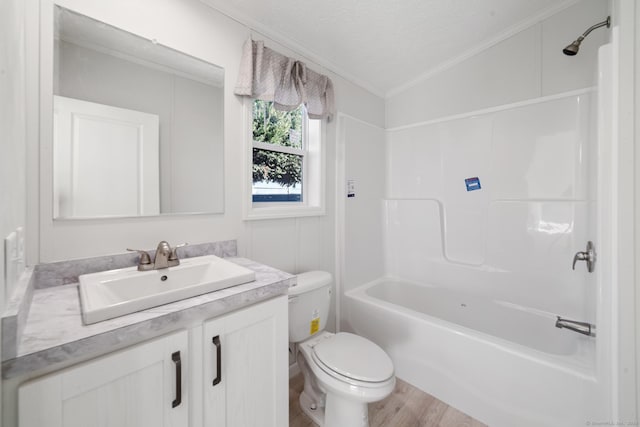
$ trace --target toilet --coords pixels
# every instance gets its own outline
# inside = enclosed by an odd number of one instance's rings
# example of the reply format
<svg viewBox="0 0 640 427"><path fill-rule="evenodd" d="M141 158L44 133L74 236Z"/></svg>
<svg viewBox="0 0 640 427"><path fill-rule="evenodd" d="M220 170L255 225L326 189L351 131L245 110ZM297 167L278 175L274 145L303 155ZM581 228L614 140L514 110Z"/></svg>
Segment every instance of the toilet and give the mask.
<svg viewBox="0 0 640 427"><path fill-rule="evenodd" d="M297 285L289 287L289 341L296 344L296 361L304 377L304 387L299 400L302 410L317 424L322 427L369 427L367 403L385 399L395 388L395 379L393 363L387 354L376 344L360 336L344 332L334 334L324 330L330 306L332 277L330 273L322 271L312 271L297 275Z"/></svg>

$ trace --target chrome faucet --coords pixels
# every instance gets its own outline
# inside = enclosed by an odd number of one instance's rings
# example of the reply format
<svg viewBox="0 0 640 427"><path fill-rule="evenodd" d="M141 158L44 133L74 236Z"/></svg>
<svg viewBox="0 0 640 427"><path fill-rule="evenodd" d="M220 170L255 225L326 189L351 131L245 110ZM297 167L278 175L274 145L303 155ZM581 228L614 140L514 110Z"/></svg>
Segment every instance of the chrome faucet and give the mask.
<svg viewBox="0 0 640 427"><path fill-rule="evenodd" d="M170 245L165 241L161 241L158 245L156 251L154 261L154 269L158 269L167 268L171 266L179 265L179 260L176 258L175 260L169 261L172 251Z"/></svg>
<svg viewBox="0 0 640 427"><path fill-rule="evenodd" d="M558 328L565 328L575 332L589 336L595 337L595 325L585 322L581 322L562 318L558 315L555 325Z"/></svg>
<svg viewBox="0 0 640 427"><path fill-rule="evenodd" d="M160 241L157 247L153 264L151 261L151 257L147 251L127 248L128 251L140 252L140 256L138 266L138 271L146 271L156 269L161 269L176 266L180 263L177 253L178 248L186 246L187 243L177 245L172 249L167 241Z"/></svg>

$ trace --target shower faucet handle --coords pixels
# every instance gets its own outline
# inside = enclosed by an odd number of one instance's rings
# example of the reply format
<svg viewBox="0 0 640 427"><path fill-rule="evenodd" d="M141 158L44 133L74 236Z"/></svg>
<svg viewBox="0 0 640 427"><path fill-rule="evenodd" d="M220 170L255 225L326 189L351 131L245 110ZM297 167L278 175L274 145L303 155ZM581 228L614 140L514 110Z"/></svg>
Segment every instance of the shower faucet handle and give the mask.
<svg viewBox="0 0 640 427"><path fill-rule="evenodd" d="M588 240L586 251L580 251L575 254L573 260L572 269L575 270L576 262L579 261L585 261L587 265L587 269L589 273L593 272L594 270L596 258L595 248L592 242Z"/></svg>

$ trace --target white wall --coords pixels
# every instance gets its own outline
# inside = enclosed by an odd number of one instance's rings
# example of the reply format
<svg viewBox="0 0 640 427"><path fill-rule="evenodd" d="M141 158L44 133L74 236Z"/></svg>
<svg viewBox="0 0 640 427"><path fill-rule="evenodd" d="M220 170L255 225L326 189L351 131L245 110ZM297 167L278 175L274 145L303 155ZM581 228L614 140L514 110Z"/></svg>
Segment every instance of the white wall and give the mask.
<svg viewBox="0 0 640 427"><path fill-rule="evenodd" d="M26 115L25 56L25 3L20 0L8 0L0 2L0 199L0 240L17 228L26 224ZM4 259L5 255L4 244L0 244L0 310L4 309L6 297L13 291L11 284L5 283ZM0 407L0 420L3 414ZM2 384L0 378L0 390Z"/></svg>
<svg viewBox="0 0 640 427"><path fill-rule="evenodd" d="M634 315L636 328L632 328L632 334L635 338L636 371L635 412L636 418L640 413L640 330L637 329L637 325L640 324L640 315L638 312L640 309L640 270L636 263L635 274L635 294ZM635 117L635 134L633 140L634 145L640 138L640 117L637 113L640 102L640 57L637 53L640 49L640 32L635 31L635 39L633 45L633 49L636 53L634 60L635 60L634 80L630 87L624 86L629 91L635 94L635 111L628 117ZM633 222L635 226L635 249L634 258L640 249L640 172L640 149L636 148L634 168L635 174L635 218ZM640 8L635 6L635 16L632 25L633 28L637 28L640 24Z"/></svg>
<svg viewBox="0 0 640 427"><path fill-rule="evenodd" d="M596 83L597 48L607 40L609 32L600 28L590 34L582 44L579 54L573 57L565 56L561 50L592 25L605 19L608 14L609 2L600 0L584 0L500 42L476 55L466 58L446 69L426 78L413 86L391 94L386 102L386 119L387 129L438 118L591 86Z"/></svg>
<svg viewBox="0 0 640 427"><path fill-rule="evenodd" d="M230 19L196 0L164 0L160 6L156 0L141 0L134 3L124 0L106 2L98 0L55 0L59 5L149 39L218 65L225 69L225 113L224 118L225 150L225 213L218 215L176 216L117 220L53 221L47 199L40 204L38 251L31 259L31 263L80 258L123 252L125 247L153 248L162 238L173 244L185 241L195 243L238 238L240 255L292 273L313 269L324 269L334 273L335 255L335 193L336 119L326 125L326 215L318 217L249 221L242 221L242 178L244 101L233 94L243 42L252 34L250 29ZM328 74L333 80L336 96L337 110L379 126L384 124L384 101L352 83L301 58L316 71ZM50 138L51 116L44 107L42 115L41 138ZM41 167L40 187L49 185L50 167L46 164ZM267 39L269 46L287 55L299 57L296 53ZM42 76L41 89L44 94L53 91L50 76ZM53 16L48 16L41 27L47 31ZM47 6L44 17L52 14ZM253 33L254 40L262 37Z"/></svg>
<svg viewBox="0 0 640 427"><path fill-rule="evenodd" d="M344 115L340 120L340 144L344 157L344 177L342 184L344 193L339 203L344 204L344 227L343 231L344 249L342 256L344 267L342 279L342 291L347 291L384 275L384 244L382 231L384 223L382 205L385 189L385 134L383 128ZM353 197L347 197L346 186L348 181L353 183Z"/></svg>
<svg viewBox="0 0 640 427"><path fill-rule="evenodd" d="M618 70L614 84L618 85L612 97L617 104L617 112L614 134L617 138L613 145L616 172L611 179L615 183L613 199L617 202L613 208L615 233L614 232L615 252L614 267L616 275L616 287L614 287L614 315L612 320L618 333L614 341L617 345L617 352L612 369L615 377L612 393L614 400L620 400L616 413L616 419L637 421L640 414L640 346L639 311L640 307L639 240L640 220L638 208L640 181L638 171L639 164L638 135L638 98L640 94L638 84L638 73L640 69L638 25L640 21L640 11L636 0L614 0L612 16L614 29L614 56L618 56L613 68Z"/></svg>
<svg viewBox="0 0 640 427"><path fill-rule="evenodd" d="M18 227L26 224L26 121L25 50L25 7L24 2L17 0L3 1L0 6L0 87L0 240L4 238ZM0 308L3 307L4 298L12 292L11 283L5 293L4 250L4 242L0 247Z"/></svg>

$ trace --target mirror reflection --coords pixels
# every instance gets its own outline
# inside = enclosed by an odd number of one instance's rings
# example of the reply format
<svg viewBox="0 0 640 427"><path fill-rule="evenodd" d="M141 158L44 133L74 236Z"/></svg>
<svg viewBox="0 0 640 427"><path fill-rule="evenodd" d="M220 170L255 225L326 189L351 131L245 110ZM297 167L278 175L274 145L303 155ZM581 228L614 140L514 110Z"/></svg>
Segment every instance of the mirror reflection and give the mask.
<svg viewBox="0 0 640 427"><path fill-rule="evenodd" d="M191 213L223 213L223 142L224 72L222 68L60 7L56 7L54 59L54 134L53 148L54 166L54 218L71 218L121 217Z"/></svg>

